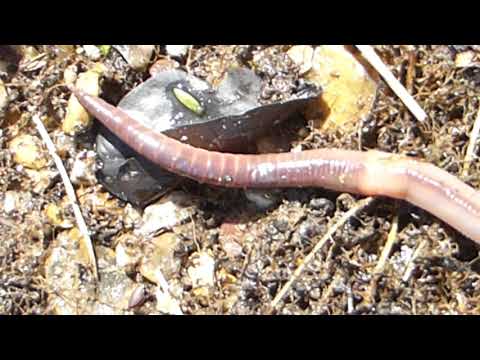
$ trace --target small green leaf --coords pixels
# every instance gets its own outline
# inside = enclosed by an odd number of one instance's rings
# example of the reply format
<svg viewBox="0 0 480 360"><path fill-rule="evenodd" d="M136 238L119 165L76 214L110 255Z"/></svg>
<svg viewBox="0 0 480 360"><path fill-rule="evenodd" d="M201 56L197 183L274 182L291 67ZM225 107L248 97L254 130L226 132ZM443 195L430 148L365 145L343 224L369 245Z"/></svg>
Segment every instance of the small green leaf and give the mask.
<svg viewBox="0 0 480 360"><path fill-rule="evenodd" d="M108 54L108 53L111 47L111 45L97 45L97 46L104 57L105 56Z"/></svg>
<svg viewBox="0 0 480 360"><path fill-rule="evenodd" d="M197 99L187 92L181 89L177 88L173 88L173 92L178 101L184 106L193 112L199 115L201 115L202 114L204 110L200 103Z"/></svg>

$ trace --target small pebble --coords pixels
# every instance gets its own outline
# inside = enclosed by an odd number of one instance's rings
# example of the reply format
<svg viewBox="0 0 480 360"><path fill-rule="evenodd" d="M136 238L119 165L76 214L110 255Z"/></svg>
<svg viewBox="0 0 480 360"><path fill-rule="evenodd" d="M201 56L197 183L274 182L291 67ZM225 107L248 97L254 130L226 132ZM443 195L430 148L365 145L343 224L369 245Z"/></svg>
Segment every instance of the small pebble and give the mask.
<svg viewBox="0 0 480 360"><path fill-rule="evenodd" d="M133 291L130 297L128 304L128 308L130 309L141 306L145 301L147 297L146 294L147 296L146 290L144 285L138 285Z"/></svg>
<svg viewBox="0 0 480 360"><path fill-rule="evenodd" d="M230 258L234 258L242 255L243 254L243 250L241 245L237 242L232 239L227 238L227 239L222 240L220 241L223 249L228 257Z"/></svg>
<svg viewBox="0 0 480 360"><path fill-rule="evenodd" d="M298 232L300 236L303 240L310 240L321 232L321 227L317 224L314 222L310 220L305 220L300 226Z"/></svg>
<svg viewBox="0 0 480 360"><path fill-rule="evenodd" d="M313 64L313 57L314 51L311 45L296 45L289 49L287 53L293 61L300 69L300 74L304 74L308 72L312 68Z"/></svg>
<svg viewBox="0 0 480 360"><path fill-rule="evenodd" d="M475 56L476 56L475 52L471 51L467 51L456 54L455 59L455 66L458 68L463 68L475 65Z"/></svg>
<svg viewBox="0 0 480 360"><path fill-rule="evenodd" d="M198 252L200 253L195 253L191 256L191 260L193 265L188 268L187 272L190 278L193 288L204 287L210 287L214 285L214 278L215 262L212 256L207 252Z"/></svg>
<svg viewBox="0 0 480 360"><path fill-rule="evenodd" d="M74 84L77 79L77 66L75 65L70 65L65 69L63 77L66 84Z"/></svg>
<svg viewBox="0 0 480 360"><path fill-rule="evenodd" d="M313 300L318 300L320 298L321 294L321 292L319 288L318 287L313 289L312 289L309 294L310 298Z"/></svg>
<svg viewBox="0 0 480 360"><path fill-rule="evenodd" d="M186 55L191 47L193 46L191 45L166 45L166 50L167 54L173 57L182 57Z"/></svg>
<svg viewBox="0 0 480 360"><path fill-rule="evenodd" d="M182 192L178 191L170 194L154 204L147 207L144 212L139 233L144 236L152 235L161 230L170 229L190 219L193 211L190 207L192 203L189 196Z"/></svg>
<svg viewBox="0 0 480 360"><path fill-rule="evenodd" d="M211 229L216 227L220 225L220 219L214 215L210 217L205 221L205 225L207 229Z"/></svg>
<svg viewBox="0 0 480 360"><path fill-rule="evenodd" d="M133 228L139 224L140 224L141 220L141 215L139 211L130 204L127 204L124 208L123 222L126 229L130 229Z"/></svg>
<svg viewBox="0 0 480 360"><path fill-rule="evenodd" d="M115 248L115 260L118 267L126 269L131 266L135 266L140 260L143 255L142 249L140 245L141 239L129 233L121 234L116 240L117 244Z"/></svg>
<svg viewBox="0 0 480 360"><path fill-rule="evenodd" d="M15 161L19 164L29 168L38 170L44 167L47 163L47 156L41 145L41 140L37 137L32 136L27 134L23 134L13 139L10 143L9 149L13 153Z"/></svg>
<svg viewBox="0 0 480 360"><path fill-rule="evenodd" d="M7 90L2 80L0 78L0 112L4 111L6 108L9 102L9 98Z"/></svg>
<svg viewBox="0 0 480 360"><path fill-rule="evenodd" d="M33 209L32 192L28 191L18 191L10 190L5 192L3 205L3 209L6 213L10 213L16 210L20 214L28 214L30 215Z"/></svg>
<svg viewBox="0 0 480 360"><path fill-rule="evenodd" d="M323 217L328 216L332 216L334 212L335 208L335 204L330 200L325 198L315 198L310 201L310 206L314 211L315 209L315 215Z"/></svg>
<svg viewBox="0 0 480 360"><path fill-rule="evenodd" d="M83 150L77 154L70 174L70 178L73 184L80 185L93 185L97 182L95 173L96 169L96 152L92 151Z"/></svg>
<svg viewBox="0 0 480 360"><path fill-rule="evenodd" d="M312 61L312 69L305 75L306 79L321 87L323 91L321 98L317 102L313 102L305 114L315 128L321 128L327 131L335 131L348 132L352 129L357 127L359 121L367 119L370 115L376 99L379 78L376 72L369 71L369 67L357 57L344 45L322 45L315 48Z"/></svg>
<svg viewBox="0 0 480 360"><path fill-rule="evenodd" d="M83 48L86 56L90 59L94 61L96 61L100 59L101 57L101 52L99 48L97 46L93 45L83 45Z"/></svg>
<svg viewBox="0 0 480 360"><path fill-rule="evenodd" d="M277 220L274 220L273 226L275 226L275 227L279 232L284 233L289 230L289 224L287 221L283 220L275 219Z"/></svg>
<svg viewBox="0 0 480 360"><path fill-rule="evenodd" d="M156 74L161 72L164 71L172 70L177 68L181 65L178 62L173 59L166 57L158 60L150 67L149 72L151 76L155 76Z"/></svg>
<svg viewBox="0 0 480 360"><path fill-rule="evenodd" d="M73 223L69 220L64 218L64 215L62 207L58 206L57 204L51 203L45 207L44 212L46 216L49 223L55 226L66 229L71 228L73 227Z"/></svg>
<svg viewBox="0 0 480 360"><path fill-rule="evenodd" d="M224 285L229 285L234 284L237 282L237 278L233 275L227 271L223 268L222 268L218 271L217 275L217 279Z"/></svg>
<svg viewBox="0 0 480 360"><path fill-rule="evenodd" d="M31 169L25 168L25 172L30 179L32 183L32 191L37 194L41 194L45 192L52 184L55 178L57 177L58 173L57 171L52 171L48 169L35 170Z"/></svg>
<svg viewBox="0 0 480 360"><path fill-rule="evenodd" d="M137 70L144 70L149 63L155 48L155 45L113 45L112 47L116 49L122 56L132 69Z"/></svg>
<svg viewBox="0 0 480 360"><path fill-rule="evenodd" d="M158 284L158 271L160 270L164 277L169 277L178 272L179 263L179 259L174 256L175 249L180 240L174 233L165 233L151 240L142 251L139 271L145 278L154 283Z"/></svg>
<svg viewBox="0 0 480 360"><path fill-rule="evenodd" d="M272 224L269 224L266 228L267 235L268 233L270 236L274 236L278 234L279 232L277 228Z"/></svg>
<svg viewBox="0 0 480 360"><path fill-rule="evenodd" d="M131 301L131 297L136 288L136 285L124 272L114 268L111 268L104 270L100 276L100 280L98 284L98 299L93 309L92 314L121 314L125 311L122 309L128 309Z"/></svg>
<svg viewBox="0 0 480 360"><path fill-rule="evenodd" d="M265 210L277 204L279 200L277 196L272 193L267 191L260 190L254 189L256 190L245 190L244 192L247 199L254 204L257 208L261 210Z"/></svg>
<svg viewBox="0 0 480 360"><path fill-rule="evenodd" d="M71 153L75 153L75 141L69 136L64 133L61 129L57 129L50 133L53 143L54 141L56 151L58 155L63 159L69 158Z"/></svg>
<svg viewBox="0 0 480 360"><path fill-rule="evenodd" d="M176 300L169 294L164 292L158 287L155 294L157 302L156 309L162 313L166 314L175 315L183 315L183 313L177 300Z"/></svg>
<svg viewBox="0 0 480 360"><path fill-rule="evenodd" d="M123 244L119 243L115 248L116 261L116 265L121 268L127 267L133 263L132 259L127 253Z"/></svg>
<svg viewBox="0 0 480 360"><path fill-rule="evenodd" d="M69 135L77 135L87 130L91 125L93 121L93 117L86 111L73 94L72 94L68 102L67 108L67 112L62 124L62 128L65 133ZM76 88L80 89L92 96L98 96L100 92L100 88L99 83L100 77L105 70L104 66L98 63L95 67L85 72L78 75L78 78L75 84Z"/></svg>
<svg viewBox="0 0 480 360"><path fill-rule="evenodd" d="M15 210L17 206L18 200L18 193L14 191L7 191L5 194L4 198L3 211L7 214L9 214Z"/></svg>

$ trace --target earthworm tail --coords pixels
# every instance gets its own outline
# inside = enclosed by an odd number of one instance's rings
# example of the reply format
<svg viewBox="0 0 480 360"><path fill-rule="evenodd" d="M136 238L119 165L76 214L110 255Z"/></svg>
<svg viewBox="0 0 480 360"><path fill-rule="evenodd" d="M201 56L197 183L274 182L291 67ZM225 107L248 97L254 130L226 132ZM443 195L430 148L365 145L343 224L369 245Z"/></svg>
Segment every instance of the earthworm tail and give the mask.
<svg viewBox="0 0 480 360"><path fill-rule="evenodd" d="M243 155L215 152L193 147L160 133L154 132L119 109L96 97L91 96L79 90L72 90L80 102L87 110L134 150L160 166L176 174L207 184L229 187L244 188L299 187L322 187L333 190L368 195L386 196L406 200L430 212L480 244L480 194L475 190L452 175L430 164L395 155L377 151L364 152L336 149L322 149L276 154Z"/></svg>

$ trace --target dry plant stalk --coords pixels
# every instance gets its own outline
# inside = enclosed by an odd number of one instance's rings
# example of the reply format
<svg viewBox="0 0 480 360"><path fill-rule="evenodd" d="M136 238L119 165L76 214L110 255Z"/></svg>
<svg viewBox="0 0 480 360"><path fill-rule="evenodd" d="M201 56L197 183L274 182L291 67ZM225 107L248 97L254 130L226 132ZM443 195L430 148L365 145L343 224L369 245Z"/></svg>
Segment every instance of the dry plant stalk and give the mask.
<svg viewBox="0 0 480 360"><path fill-rule="evenodd" d="M363 56L382 77L392 90L412 113L418 121L423 122L427 118L427 114L425 112L411 95L387 67L376 53L372 46L368 45L355 45L359 50Z"/></svg>
<svg viewBox="0 0 480 360"><path fill-rule="evenodd" d="M74 188L71 182L61 159L56 152L55 146L50 137L46 129L38 115L34 115L32 119L35 124L38 131L55 163L65 187L66 192L73 210L77 225L79 230L85 239L87 247L89 259L95 279L98 280L98 270L93 245L89 233L89 231L78 204Z"/></svg>
<svg viewBox="0 0 480 360"><path fill-rule="evenodd" d="M475 121L472 130L470 134L470 138L466 153L464 160L464 165L462 173L463 176L467 176L472 162L474 157L474 153L476 145L480 131L480 107L479 107Z"/></svg>
<svg viewBox="0 0 480 360"><path fill-rule="evenodd" d="M379 260L374 270L374 274L380 274L383 270L385 266L387 260L396 241L398 232L398 215L395 215L392 224L390 231L388 235L386 243L383 249Z"/></svg>

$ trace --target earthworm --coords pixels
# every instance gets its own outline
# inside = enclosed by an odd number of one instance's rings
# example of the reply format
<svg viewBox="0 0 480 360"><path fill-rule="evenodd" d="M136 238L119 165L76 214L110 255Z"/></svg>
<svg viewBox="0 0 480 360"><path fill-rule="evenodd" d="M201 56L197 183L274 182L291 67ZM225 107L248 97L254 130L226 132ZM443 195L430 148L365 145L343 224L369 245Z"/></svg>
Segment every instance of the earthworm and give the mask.
<svg viewBox="0 0 480 360"><path fill-rule="evenodd" d="M332 190L371 196L385 196L407 201L433 214L476 242L480 244L480 193L451 174L431 164L394 154L374 150L358 151L335 149L320 149L274 154L234 154L211 151L194 147L158 132L154 132L121 110L96 97L87 94L81 90L71 89L79 102L94 116L130 147L156 164L173 173L207 184L226 187L239 188L310 187L321 187Z"/></svg>

